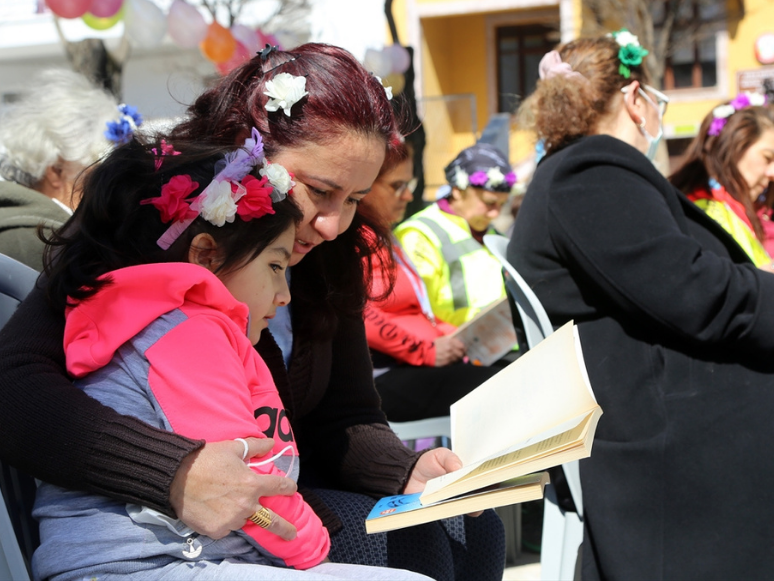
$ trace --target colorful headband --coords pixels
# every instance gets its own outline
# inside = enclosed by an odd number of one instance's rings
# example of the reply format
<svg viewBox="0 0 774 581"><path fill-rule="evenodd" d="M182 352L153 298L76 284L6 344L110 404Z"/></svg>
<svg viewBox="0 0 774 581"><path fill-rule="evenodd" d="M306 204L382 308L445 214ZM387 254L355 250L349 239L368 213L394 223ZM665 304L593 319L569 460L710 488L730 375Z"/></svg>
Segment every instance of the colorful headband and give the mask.
<svg viewBox="0 0 774 581"><path fill-rule="evenodd" d="M569 79L588 80L580 73L573 70L570 64L562 61L558 51L553 50L545 54L541 59L539 66L539 78L542 80L549 79L555 76L561 76Z"/></svg>
<svg viewBox="0 0 774 581"><path fill-rule="evenodd" d="M737 111L752 106L762 106L767 103L767 99L766 95L758 93L742 92L727 104L715 107L712 112L714 118L708 130L708 135L713 136L719 135L727 123L730 116Z"/></svg>
<svg viewBox="0 0 774 581"><path fill-rule="evenodd" d="M104 133L105 137L116 145L128 143L132 138L134 133L143 121L142 117L138 112L136 108L125 104L122 104L117 107L122 117L117 121L110 121L106 122L107 128Z"/></svg>
<svg viewBox="0 0 774 581"><path fill-rule="evenodd" d="M508 190L511 190L517 181L517 176L513 170L504 175L499 167L491 167L486 172L481 170L475 172L470 175L459 166L455 166L452 184L460 190L465 190L470 185L492 191L499 191L503 189L503 185L507 186Z"/></svg>
<svg viewBox="0 0 774 581"><path fill-rule="evenodd" d="M616 41L619 46L618 58L621 62L619 69L619 73L627 79L631 77L631 67L642 65L643 58L649 54L649 51L641 47L637 36L633 35L625 28L621 28L620 30L607 35Z"/></svg>
<svg viewBox="0 0 774 581"><path fill-rule="evenodd" d="M215 165L215 176L210 184L195 198L186 198L200 186L186 174L174 176L161 189L161 196L142 200L139 204L152 204L160 211L162 222L173 222L156 243L166 251L198 216L220 228L226 223L233 223L237 214L245 222L274 212L271 204L283 200L295 185L289 172L279 164L272 164L265 158L262 139L257 129L253 128L251 138L246 139L243 148L229 153ZM263 166L259 171L260 179L248 174L262 162Z"/></svg>

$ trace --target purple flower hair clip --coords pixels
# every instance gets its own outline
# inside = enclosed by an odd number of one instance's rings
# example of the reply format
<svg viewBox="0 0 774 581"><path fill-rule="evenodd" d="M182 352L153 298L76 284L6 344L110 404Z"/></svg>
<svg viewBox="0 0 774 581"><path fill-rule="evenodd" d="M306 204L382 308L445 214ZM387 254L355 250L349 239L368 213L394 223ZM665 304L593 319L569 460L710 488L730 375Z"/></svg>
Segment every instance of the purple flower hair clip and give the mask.
<svg viewBox="0 0 774 581"><path fill-rule="evenodd" d="M132 138L134 133L143 121L142 117L138 112L136 108L125 104L122 104L117 107L121 117L118 121L110 121L106 123L107 127L104 133L105 137L116 145L128 143Z"/></svg>
<svg viewBox="0 0 774 581"><path fill-rule="evenodd" d="M739 94L727 104L716 107L712 110L713 119L708 130L708 135L713 136L719 135L727 123L729 118L737 111L744 109L751 106L764 106L767 102L767 98L765 94L744 92Z"/></svg>
<svg viewBox="0 0 774 581"><path fill-rule="evenodd" d="M481 187L485 186L489 178L488 177L486 172L482 171L477 171L469 176L469 183L474 186Z"/></svg>

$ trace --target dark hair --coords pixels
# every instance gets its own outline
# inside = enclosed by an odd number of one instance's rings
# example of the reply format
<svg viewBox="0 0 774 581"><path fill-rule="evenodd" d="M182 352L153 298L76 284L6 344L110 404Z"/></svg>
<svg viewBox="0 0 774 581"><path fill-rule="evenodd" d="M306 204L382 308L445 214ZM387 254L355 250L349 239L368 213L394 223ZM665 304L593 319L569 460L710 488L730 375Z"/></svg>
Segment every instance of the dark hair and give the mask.
<svg viewBox="0 0 774 581"><path fill-rule="evenodd" d="M265 57L258 55L223 78L216 86L202 94L188 109L189 118L172 131L172 136L194 140L203 138L228 146L241 142L255 126L263 137L268 159L284 148L299 147L307 143L326 144L334 142L346 131L383 140L387 162L395 155L394 141L397 131L395 116L382 84L346 50L325 44L307 43L289 52L271 50ZM295 305L311 304L309 316L294 324L294 332L301 330L315 337L330 337L335 331L338 315L361 316L372 274L366 258L379 247L389 243L389 231L376 220L358 214L346 232L312 250L293 270L292 296ZM270 98L264 93L266 82L282 72L305 77L307 95L294 105L288 117L283 111L269 112L264 107Z"/></svg>
<svg viewBox="0 0 774 581"><path fill-rule="evenodd" d="M730 116L719 135L709 135L709 128L715 118L712 111L705 116L698 133L685 152L681 165L669 178L672 184L685 193L689 194L699 188L707 189L710 176L716 178L726 189L731 196L744 205L746 214L753 226L757 238L763 241L764 235L763 230L751 199L748 186L738 169L738 164L745 151L759 139L765 130L774 128L774 111L769 106L750 106L735 112Z"/></svg>
<svg viewBox="0 0 774 581"><path fill-rule="evenodd" d="M198 233L209 233L217 243L221 262L217 272L224 273L236 270L255 257L290 226L300 221L302 213L290 196L272 206L275 213L248 221L237 218L221 227L209 223L199 216L167 250L160 248L156 242L171 224L162 222L160 211L152 204L140 204L141 200L158 197L162 186L174 176L187 174L198 186L187 198L194 198L209 185L215 174L215 165L230 150L222 147L174 141L174 146L181 154L164 156L160 169L156 169L157 156L150 149L160 150L160 143L146 144L136 139L116 149L84 177L82 202L65 225L45 240L48 244L44 256L48 296L53 305L64 308L69 296L79 301L88 298L109 282L97 278L113 270L134 265L169 262L187 262L191 242Z"/></svg>
<svg viewBox="0 0 774 581"><path fill-rule="evenodd" d="M602 118L610 113L615 99L622 99L620 89L636 80L642 84L650 81L644 65L630 66L630 77L626 78L618 71L621 64L618 56L620 47L613 37L604 36L596 38L582 38L560 45L557 49L563 62L568 63L574 71L581 74L584 79L557 75L538 81L536 89L522 104L518 113L520 125L524 128L535 130L539 138L544 140L547 155L560 149L579 138L592 133Z"/></svg>

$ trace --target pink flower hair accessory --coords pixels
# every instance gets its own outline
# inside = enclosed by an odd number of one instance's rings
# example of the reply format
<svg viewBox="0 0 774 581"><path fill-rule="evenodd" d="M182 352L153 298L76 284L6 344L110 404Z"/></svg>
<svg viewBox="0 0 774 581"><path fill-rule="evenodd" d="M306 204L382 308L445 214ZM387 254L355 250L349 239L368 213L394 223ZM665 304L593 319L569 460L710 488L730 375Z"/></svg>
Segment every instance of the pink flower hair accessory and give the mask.
<svg viewBox="0 0 774 581"><path fill-rule="evenodd" d="M575 79L587 82L587 79L580 73L573 70L570 64L562 61L558 51L554 50L545 54L542 58L539 64L539 77L541 80L550 79L556 76L566 77L568 79Z"/></svg>
<svg viewBox="0 0 774 581"><path fill-rule="evenodd" d="M729 118L737 111L744 109L751 106L764 106L767 102L767 98L765 94L746 92L742 92L727 104L716 107L712 110L713 119L707 132L710 136L718 136L727 123Z"/></svg>
<svg viewBox="0 0 774 581"><path fill-rule="evenodd" d="M262 139L258 130L253 127L250 138L246 139L243 147L227 154L215 166L215 175L212 181L199 195L191 199L186 198L200 186L186 174L174 176L163 186L159 197L142 200L140 204L152 204L160 211L162 222L173 222L156 243L165 250L171 246L198 216L220 228L227 223L233 223L237 215L246 222L274 212L271 203L282 201L295 185L289 172L279 164L271 164L265 159ZM257 166L262 164L260 180L249 173ZM165 151L166 143L162 142L162 156Z"/></svg>

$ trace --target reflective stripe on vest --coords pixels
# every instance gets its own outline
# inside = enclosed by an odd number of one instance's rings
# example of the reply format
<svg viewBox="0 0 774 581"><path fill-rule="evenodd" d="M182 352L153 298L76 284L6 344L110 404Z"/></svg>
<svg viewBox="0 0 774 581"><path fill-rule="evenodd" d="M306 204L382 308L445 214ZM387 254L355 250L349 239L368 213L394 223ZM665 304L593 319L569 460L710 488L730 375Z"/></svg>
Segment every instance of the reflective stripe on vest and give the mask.
<svg viewBox="0 0 774 581"><path fill-rule="evenodd" d="M450 283L452 290L454 310L469 306L465 280L461 262L462 257L473 252L481 250L482 245L472 238L468 238L458 242L452 242L451 237L436 221L423 216L416 216L415 220L424 223L433 232L440 242L440 249L444 258L450 269Z"/></svg>

